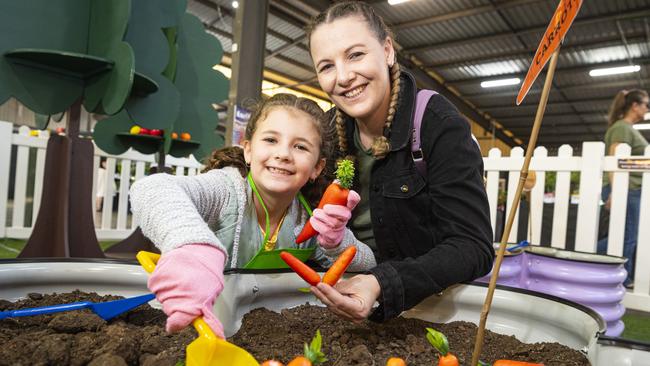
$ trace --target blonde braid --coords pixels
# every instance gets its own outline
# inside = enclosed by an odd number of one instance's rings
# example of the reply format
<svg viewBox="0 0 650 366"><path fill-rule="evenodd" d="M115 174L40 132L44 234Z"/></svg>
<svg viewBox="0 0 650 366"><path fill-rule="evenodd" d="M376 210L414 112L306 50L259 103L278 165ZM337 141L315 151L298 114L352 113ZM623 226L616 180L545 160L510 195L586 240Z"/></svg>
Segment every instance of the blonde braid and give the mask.
<svg viewBox="0 0 650 366"><path fill-rule="evenodd" d="M348 150L347 146L346 131L344 119L342 112L337 108L335 116L335 120L336 130L338 138L339 144L339 149L344 156Z"/></svg>
<svg viewBox="0 0 650 366"><path fill-rule="evenodd" d="M398 97L400 89L400 68L398 63L395 61L391 67L391 84L392 86L388 113L383 130L388 132L388 136L397 109ZM382 136L375 138L371 147L373 155L376 159L382 159L387 155L390 150L390 144L387 136L382 135Z"/></svg>

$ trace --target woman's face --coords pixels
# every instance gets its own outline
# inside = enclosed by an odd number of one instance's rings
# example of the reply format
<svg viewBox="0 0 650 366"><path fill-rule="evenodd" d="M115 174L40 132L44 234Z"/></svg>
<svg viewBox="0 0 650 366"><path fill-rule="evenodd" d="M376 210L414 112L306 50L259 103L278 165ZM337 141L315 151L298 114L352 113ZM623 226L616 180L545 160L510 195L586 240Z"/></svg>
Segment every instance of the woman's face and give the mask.
<svg viewBox="0 0 650 366"><path fill-rule="evenodd" d="M318 26L312 34L310 41L311 53L320 86L328 95L335 105L349 115L363 122L384 121L388 112L390 93L389 66L394 61L394 51L392 40L388 38L382 42L378 41L365 20L360 16L348 16Z"/></svg>
<svg viewBox="0 0 650 366"><path fill-rule="evenodd" d="M293 198L301 187L310 179L316 179L325 165L325 159L320 158L320 148L321 138L312 118L305 112L291 108L283 107L275 107L269 110L264 120L260 120L251 139L243 142L245 159L250 165L250 170L262 197L280 197Z"/></svg>
<svg viewBox="0 0 650 366"><path fill-rule="evenodd" d="M650 98L646 97L644 97L641 103L633 103L631 110L634 114L634 121L632 122L640 122L644 120L644 116L650 111L649 102L650 104Z"/></svg>

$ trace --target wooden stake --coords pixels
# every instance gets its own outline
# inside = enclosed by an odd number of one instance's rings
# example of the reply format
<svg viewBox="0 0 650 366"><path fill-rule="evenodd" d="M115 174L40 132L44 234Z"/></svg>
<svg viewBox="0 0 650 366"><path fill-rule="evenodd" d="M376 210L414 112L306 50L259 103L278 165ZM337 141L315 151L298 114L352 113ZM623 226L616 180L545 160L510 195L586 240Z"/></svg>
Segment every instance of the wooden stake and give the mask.
<svg viewBox="0 0 650 366"><path fill-rule="evenodd" d="M506 244L510 233L519 204L525 181L526 181L531 158L533 153L540 128L551 87L560 47L558 46L551 57L550 63L538 108L526 153L524 162L521 170L520 177L502 237L490 280L487 295L483 307L475 341L475 345L470 366L477 366L482 348L487 317L489 313L499 272L506 248Z"/></svg>

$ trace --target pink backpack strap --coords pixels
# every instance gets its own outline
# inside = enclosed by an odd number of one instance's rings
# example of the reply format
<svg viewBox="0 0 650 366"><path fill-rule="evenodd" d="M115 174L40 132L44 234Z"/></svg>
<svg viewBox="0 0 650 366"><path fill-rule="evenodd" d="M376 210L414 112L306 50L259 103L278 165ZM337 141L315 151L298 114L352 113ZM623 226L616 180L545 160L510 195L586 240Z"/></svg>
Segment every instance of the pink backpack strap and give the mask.
<svg viewBox="0 0 650 366"><path fill-rule="evenodd" d="M423 152L420 146L421 142L420 133L423 116L430 98L434 95L439 93L432 90L424 89L417 92L416 105L413 122L412 144L411 145L412 157L416 168L422 176L426 178L426 162L424 158Z"/></svg>

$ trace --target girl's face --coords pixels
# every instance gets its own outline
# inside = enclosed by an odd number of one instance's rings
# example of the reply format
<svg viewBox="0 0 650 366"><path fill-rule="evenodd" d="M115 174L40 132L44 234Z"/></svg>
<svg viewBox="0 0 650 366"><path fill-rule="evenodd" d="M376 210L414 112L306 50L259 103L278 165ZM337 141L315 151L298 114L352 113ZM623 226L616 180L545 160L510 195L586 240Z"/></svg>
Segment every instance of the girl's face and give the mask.
<svg viewBox="0 0 650 366"><path fill-rule="evenodd" d="M321 138L312 117L306 113L293 108L285 107L274 107L268 111L265 119L259 121L256 129L251 139L243 142L245 161L250 164L250 170L260 194L267 197L272 196L278 197L293 198L304 184L310 179L316 179L325 165L325 159L320 157L320 146Z"/></svg>
<svg viewBox="0 0 650 366"><path fill-rule="evenodd" d="M384 121L388 112L388 107L390 99L390 83L388 70L394 59L394 51L392 40L388 38L382 42L378 41L365 20L360 16L348 16L318 26L312 34L310 39L311 53L320 86L325 91L336 106L340 108L347 114L364 122Z"/></svg>

